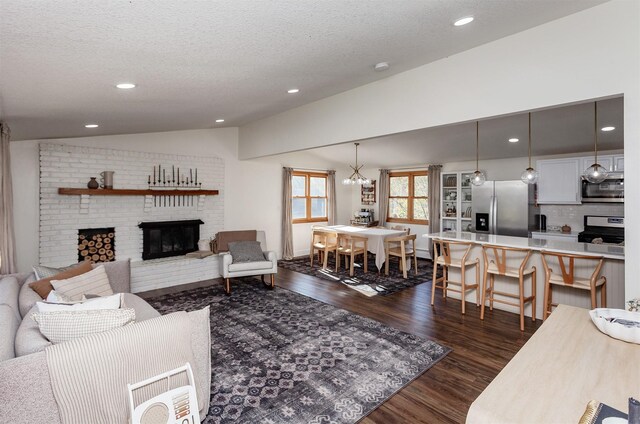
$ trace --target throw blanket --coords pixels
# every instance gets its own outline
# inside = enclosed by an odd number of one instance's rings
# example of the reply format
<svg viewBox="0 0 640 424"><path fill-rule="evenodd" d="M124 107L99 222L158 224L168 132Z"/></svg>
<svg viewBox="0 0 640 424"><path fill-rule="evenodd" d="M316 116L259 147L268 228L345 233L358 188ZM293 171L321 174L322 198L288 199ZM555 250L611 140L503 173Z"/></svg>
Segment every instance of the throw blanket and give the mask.
<svg viewBox="0 0 640 424"><path fill-rule="evenodd" d="M50 346L45 350L54 396L59 408L62 423L84 424L89 423L127 423L130 415L127 384L135 383L188 363L194 364L191 346L191 322L186 312L177 312L171 314L133 324L120 328Z"/></svg>
<svg viewBox="0 0 640 424"><path fill-rule="evenodd" d="M215 253L224 252L228 251L228 243L236 241L256 241L257 235L257 230L242 230L240 231L222 231L217 233L216 237L213 242L213 246L212 251Z"/></svg>

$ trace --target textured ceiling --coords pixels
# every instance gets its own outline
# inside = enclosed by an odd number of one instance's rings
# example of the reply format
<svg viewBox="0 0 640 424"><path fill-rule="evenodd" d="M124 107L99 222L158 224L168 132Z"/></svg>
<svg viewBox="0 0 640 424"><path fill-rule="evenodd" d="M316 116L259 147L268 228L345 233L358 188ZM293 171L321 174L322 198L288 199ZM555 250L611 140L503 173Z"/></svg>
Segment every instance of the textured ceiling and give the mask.
<svg viewBox="0 0 640 424"><path fill-rule="evenodd" d="M221 0L186 1L150 0L0 0L0 117L11 125L14 139L28 139L146 132L213 127L216 118L226 118L225 126L236 126L287 110L468 49L604 2L600 0ZM451 24L456 18L474 14L476 21L458 29ZM378 61L389 61L392 69L383 73L373 72L372 67ZM138 83L136 90L118 91L113 84L125 81ZM300 87L299 95L286 95L287 88ZM89 131L82 126L91 121L101 126Z"/></svg>
<svg viewBox="0 0 640 424"><path fill-rule="evenodd" d="M475 160L476 122L469 122L396 134L361 141L358 152L359 163L372 168L391 168L401 166L423 166L430 163L445 163ZM593 151L594 135L594 102L588 102L532 112L532 156L541 156ZM479 122L480 160L526 157L528 153L528 116L525 112L508 116L487 119ZM308 166L322 166L344 169L353 162L356 150L352 142L303 151L303 156L298 152L274 156L265 160L296 167L303 159ZM615 126L615 131L598 133L600 150L619 150L624 148L623 97L598 101L598 127ZM520 138L518 143L509 143L508 138Z"/></svg>

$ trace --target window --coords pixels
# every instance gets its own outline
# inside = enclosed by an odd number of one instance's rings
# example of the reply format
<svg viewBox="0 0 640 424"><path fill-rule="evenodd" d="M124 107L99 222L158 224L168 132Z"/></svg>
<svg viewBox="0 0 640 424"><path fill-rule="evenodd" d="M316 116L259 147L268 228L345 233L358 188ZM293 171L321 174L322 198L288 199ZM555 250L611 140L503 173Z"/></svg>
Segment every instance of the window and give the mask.
<svg viewBox="0 0 640 424"><path fill-rule="evenodd" d="M323 222L328 220L327 215L327 174L295 171L292 175L292 217L293 223L318 222Z"/></svg>
<svg viewBox="0 0 640 424"><path fill-rule="evenodd" d="M415 172L390 173L389 190L389 201L387 222L397 222L421 224L428 224L429 213L428 206L428 180L427 171L419 171Z"/></svg>

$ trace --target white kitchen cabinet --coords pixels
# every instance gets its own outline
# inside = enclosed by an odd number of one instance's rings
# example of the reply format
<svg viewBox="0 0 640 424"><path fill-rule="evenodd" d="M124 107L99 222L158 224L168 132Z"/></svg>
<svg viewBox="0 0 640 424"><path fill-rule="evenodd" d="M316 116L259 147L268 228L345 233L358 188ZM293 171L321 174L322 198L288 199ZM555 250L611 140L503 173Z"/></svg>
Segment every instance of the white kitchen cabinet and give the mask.
<svg viewBox="0 0 640 424"><path fill-rule="evenodd" d="M598 161L600 164L602 166L610 172L620 172L624 171L624 155L598 155ZM594 156L581 157L581 166L583 171L592 165L594 160Z"/></svg>
<svg viewBox="0 0 640 424"><path fill-rule="evenodd" d="M613 157L614 169L612 169L616 172L620 172L624 171L624 156L620 155L614 155Z"/></svg>
<svg viewBox="0 0 640 424"><path fill-rule="evenodd" d="M615 167L614 160L615 156L609 155L598 155L598 163L608 171L611 172L615 170L614 165ZM581 158L581 174L594 163L594 155Z"/></svg>
<svg viewBox="0 0 640 424"><path fill-rule="evenodd" d="M538 189L538 195L537 200L538 204L581 204L581 190L580 177L583 171L580 158L563 158L561 159L538 160L536 164L537 171L539 172Z"/></svg>

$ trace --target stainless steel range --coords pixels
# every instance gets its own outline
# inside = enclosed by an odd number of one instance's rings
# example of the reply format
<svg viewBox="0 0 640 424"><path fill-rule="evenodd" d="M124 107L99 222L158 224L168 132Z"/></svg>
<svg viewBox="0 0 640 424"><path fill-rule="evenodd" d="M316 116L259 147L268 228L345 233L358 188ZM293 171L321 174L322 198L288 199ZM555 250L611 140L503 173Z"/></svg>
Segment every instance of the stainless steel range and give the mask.
<svg viewBox="0 0 640 424"><path fill-rule="evenodd" d="M594 239L601 238L603 243L618 244L624 242L624 217L618 216L596 216L586 215L584 218L584 231L579 233L578 238L578 242L592 243Z"/></svg>

